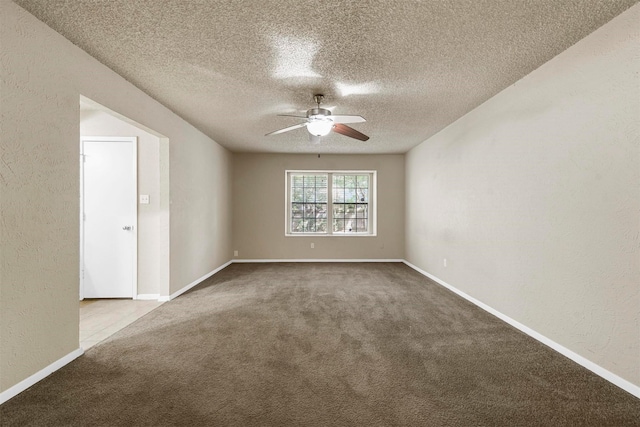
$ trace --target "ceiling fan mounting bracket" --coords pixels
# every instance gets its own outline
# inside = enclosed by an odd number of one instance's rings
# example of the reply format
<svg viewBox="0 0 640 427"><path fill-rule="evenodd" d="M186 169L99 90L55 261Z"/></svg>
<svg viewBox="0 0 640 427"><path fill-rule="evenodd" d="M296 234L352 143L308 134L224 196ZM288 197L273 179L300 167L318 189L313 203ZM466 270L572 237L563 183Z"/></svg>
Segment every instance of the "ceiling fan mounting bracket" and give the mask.
<svg viewBox="0 0 640 427"><path fill-rule="evenodd" d="M318 109L324 98L324 95L322 94L315 94L314 97L314 102L318 105Z"/></svg>

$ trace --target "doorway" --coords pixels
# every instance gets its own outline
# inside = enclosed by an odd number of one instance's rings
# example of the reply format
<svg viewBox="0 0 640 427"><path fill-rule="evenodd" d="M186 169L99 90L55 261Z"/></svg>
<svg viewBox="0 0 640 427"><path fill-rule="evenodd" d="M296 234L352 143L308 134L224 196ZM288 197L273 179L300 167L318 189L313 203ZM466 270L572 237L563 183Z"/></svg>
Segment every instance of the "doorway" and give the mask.
<svg viewBox="0 0 640 427"><path fill-rule="evenodd" d="M169 138L143 125L84 96L80 96L80 152L85 155L81 140L120 141L124 138L135 141L134 157L127 164L133 165L131 174L134 178L131 185L130 196L134 203L135 212L132 220L121 221L112 231L118 237L131 236L134 240L131 257L125 257L131 261L131 286L123 286L128 292L127 297L104 298L110 294L103 294L94 299L85 293L82 276L87 280L87 273L91 273L91 280L96 276L84 267L84 220L80 217L80 277L79 328L80 346L86 350L168 300L170 295L169 222ZM84 180L82 171L89 157L81 157L80 207L84 206ZM100 137L87 137L87 135L99 135ZM132 230L122 230L129 225ZM121 193L129 193L128 189Z"/></svg>
<svg viewBox="0 0 640 427"><path fill-rule="evenodd" d="M135 265L137 270L137 288L133 298L137 300L155 300L168 301L170 293L170 240L169 235L170 231L169 138L148 127L104 106L84 96L80 96L80 136L98 135L110 139L124 137L135 137L137 148L137 225L135 229L137 240L137 260Z"/></svg>
<svg viewBox="0 0 640 427"><path fill-rule="evenodd" d="M81 139L81 246L80 299L89 298L135 298L137 290L137 137L82 137Z"/></svg>

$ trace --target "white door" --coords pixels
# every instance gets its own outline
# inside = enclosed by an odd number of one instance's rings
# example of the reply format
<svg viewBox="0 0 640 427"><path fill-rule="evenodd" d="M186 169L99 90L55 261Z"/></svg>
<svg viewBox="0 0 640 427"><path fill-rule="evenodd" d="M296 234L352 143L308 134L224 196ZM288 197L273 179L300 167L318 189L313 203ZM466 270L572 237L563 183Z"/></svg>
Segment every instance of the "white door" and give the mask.
<svg viewBox="0 0 640 427"><path fill-rule="evenodd" d="M135 298L137 282L137 173L136 138L94 137L81 137L82 194L81 213L81 281L80 298Z"/></svg>

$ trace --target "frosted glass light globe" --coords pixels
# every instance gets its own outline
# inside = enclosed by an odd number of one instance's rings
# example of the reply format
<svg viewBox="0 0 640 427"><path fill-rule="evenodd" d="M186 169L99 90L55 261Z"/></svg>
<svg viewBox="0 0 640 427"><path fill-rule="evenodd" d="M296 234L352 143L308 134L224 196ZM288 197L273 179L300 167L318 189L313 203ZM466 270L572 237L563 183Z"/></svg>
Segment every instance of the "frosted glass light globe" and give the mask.
<svg viewBox="0 0 640 427"><path fill-rule="evenodd" d="M314 119L312 118L307 125L307 128L310 133L315 136L324 136L328 134L331 130L333 126L333 121L326 119Z"/></svg>

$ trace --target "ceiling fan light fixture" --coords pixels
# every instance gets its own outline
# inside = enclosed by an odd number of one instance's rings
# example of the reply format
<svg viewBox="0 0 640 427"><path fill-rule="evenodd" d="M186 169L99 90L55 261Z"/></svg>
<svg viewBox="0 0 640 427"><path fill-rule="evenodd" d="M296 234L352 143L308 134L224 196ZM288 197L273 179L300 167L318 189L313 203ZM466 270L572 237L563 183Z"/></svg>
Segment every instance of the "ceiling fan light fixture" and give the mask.
<svg viewBox="0 0 640 427"><path fill-rule="evenodd" d="M324 136L330 133L330 132L333 127L333 121L325 118L326 119L311 119L307 124L307 128L310 134L317 136Z"/></svg>
<svg viewBox="0 0 640 427"><path fill-rule="evenodd" d="M367 121L362 116L356 115L335 115L328 109L319 107L324 97L320 93L313 96L317 106L306 111L306 116L287 114L282 114L279 116L284 116L295 117L299 119L304 119L304 122L274 131L267 134L264 136L275 135L301 128L306 127L310 136L310 141L316 143L320 141L319 137L325 136L331 132L339 134L362 141L367 141L370 137L346 125L346 123L359 123Z"/></svg>

